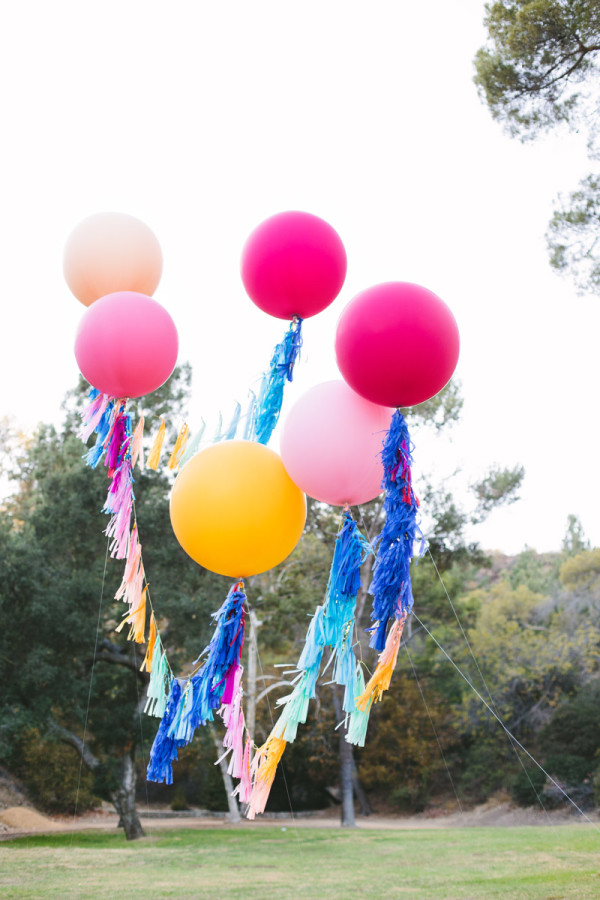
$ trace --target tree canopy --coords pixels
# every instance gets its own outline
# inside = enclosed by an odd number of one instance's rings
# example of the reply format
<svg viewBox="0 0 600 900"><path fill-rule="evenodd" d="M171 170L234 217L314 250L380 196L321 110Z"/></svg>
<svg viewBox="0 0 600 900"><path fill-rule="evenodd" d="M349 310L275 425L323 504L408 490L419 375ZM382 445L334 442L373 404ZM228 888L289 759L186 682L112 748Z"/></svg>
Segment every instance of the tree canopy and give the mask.
<svg viewBox="0 0 600 900"><path fill-rule="evenodd" d="M596 0L497 0L486 5L484 24L488 32L488 41L475 55L475 81L480 97L496 120L502 123L510 135L526 141L562 124L587 135L590 156L595 159L599 156L597 114L600 93L598 88L600 71L600 6ZM578 189L565 198L561 197L550 223L547 238L551 266L558 272L572 278L578 291L600 293L600 253L597 243L598 210L600 206L600 178L594 172L581 181Z"/></svg>

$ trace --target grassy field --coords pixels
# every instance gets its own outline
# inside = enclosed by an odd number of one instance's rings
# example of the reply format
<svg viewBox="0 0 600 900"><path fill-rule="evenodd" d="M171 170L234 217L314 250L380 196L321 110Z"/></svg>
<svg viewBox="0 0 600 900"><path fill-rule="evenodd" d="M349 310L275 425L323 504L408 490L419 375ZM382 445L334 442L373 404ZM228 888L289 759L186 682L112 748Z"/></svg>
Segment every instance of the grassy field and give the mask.
<svg viewBox="0 0 600 900"><path fill-rule="evenodd" d="M356 831L262 827L254 829L187 829L153 832L143 840L127 844L122 835L91 832L29 837L0 844L0 896L5 900L16 898L147 898L201 898L205 900L236 898L338 900L342 898L395 898L459 900L488 898L551 899L600 897L600 832L592 827L582 826L390 831Z"/></svg>

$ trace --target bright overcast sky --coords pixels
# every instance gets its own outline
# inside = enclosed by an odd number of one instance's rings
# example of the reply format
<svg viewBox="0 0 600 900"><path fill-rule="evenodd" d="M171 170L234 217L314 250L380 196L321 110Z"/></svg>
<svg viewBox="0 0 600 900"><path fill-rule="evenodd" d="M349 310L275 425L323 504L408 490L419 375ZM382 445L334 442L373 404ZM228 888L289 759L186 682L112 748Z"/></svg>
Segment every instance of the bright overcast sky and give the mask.
<svg viewBox="0 0 600 900"><path fill-rule="evenodd" d="M540 551L559 549L569 512L578 515L593 544L600 544L597 398L600 299L582 298L549 270L543 238L555 193L572 189L587 169L583 139L562 134L524 146L505 137L478 100L472 80L474 53L483 41L483 1L323 0L209 3L202 0L34 2L5 5L0 33L2 150L1 197L3 327L0 415L11 414L22 428L60 419L59 402L78 377L72 342L84 308L69 292L62 275L62 252L69 233L85 216L110 209L135 215L152 227L163 249L165 274L155 295L175 319L181 338L180 360L189 359L195 372L191 423L228 411L266 367L286 324L259 311L246 296L239 276L239 253L248 234L265 217L285 209L303 209L328 219L343 239L350 260L346 285L332 308L305 323L305 348L288 401L316 382L337 376L333 350L335 323L344 304L364 287L386 280L416 281L438 293L454 311L461 333L460 377L465 403L463 421L448 438L416 447L414 474L418 492L419 467L443 476L461 465L466 482L477 479L491 463L526 466L521 502L496 514L470 536L487 548L516 553L527 544Z"/></svg>

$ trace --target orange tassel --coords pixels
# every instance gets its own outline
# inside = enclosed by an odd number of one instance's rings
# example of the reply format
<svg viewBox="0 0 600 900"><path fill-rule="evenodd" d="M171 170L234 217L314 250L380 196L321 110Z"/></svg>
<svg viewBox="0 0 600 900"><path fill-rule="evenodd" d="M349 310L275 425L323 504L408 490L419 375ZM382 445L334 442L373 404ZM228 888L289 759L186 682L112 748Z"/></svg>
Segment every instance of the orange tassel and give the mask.
<svg viewBox="0 0 600 900"><path fill-rule="evenodd" d="M144 417L142 416L137 424L132 437L131 451L132 469L138 460L140 469L144 469L143 445Z"/></svg>
<svg viewBox="0 0 600 900"><path fill-rule="evenodd" d="M184 452L188 440L189 432L189 427L185 422L179 433L174 447L168 463L168 468L174 470L178 467Z"/></svg>
<svg viewBox="0 0 600 900"><path fill-rule="evenodd" d="M154 615L152 612L150 620L150 628L146 652L143 663L140 668L140 671L145 671L149 673L152 671L152 663L157 634L157 629Z"/></svg>
<svg viewBox="0 0 600 900"><path fill-rule="evenodd" d="M157 471L163 444L165 439L166 429L164 418L161 418L161 424L155 438L150 454L146 463L146 468Z"/></svg>
<svg viewBox="0 0 600 900"><path fill-rule="evenodd" d="M130 629L128 635L128 640L132 640L137 643L143 643L145 639L146 599L147 585L142 593L138 604L122 621L116 629L119 633L126 623L130 623Z"/></svg>
<svg viewBox="0 0 600 900"><path fill-rule="evenodd" d="M396 663L406 615L394 621L387 638L384 650L381 652L377 666L363 693L356 698L355 706L358 710L365 711L381 699L382 695L389 687Z"/></svg>
<svg viewBox="0 0 600 900"><path fill-rule="evenodd" d="M247 815L248 819L254 819L256 814L264 812L276 772L277 766L285 750L287 742L282 739L270 735L265 744L257 750L252 765L252 771L255 776Z"/></svg>

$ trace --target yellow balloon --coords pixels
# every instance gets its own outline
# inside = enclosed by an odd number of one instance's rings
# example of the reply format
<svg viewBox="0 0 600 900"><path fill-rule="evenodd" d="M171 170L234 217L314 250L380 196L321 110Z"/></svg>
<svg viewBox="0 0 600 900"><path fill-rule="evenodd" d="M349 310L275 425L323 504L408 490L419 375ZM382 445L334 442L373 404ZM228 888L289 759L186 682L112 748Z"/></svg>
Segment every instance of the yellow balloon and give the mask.
<svg viewBox="0 0 600 900"><path fill-rule="evenodd" d="M280 458L274 451L259 443L239 440L223 442L204 449L190 460L179 473L173 487L170 504L171 523L176 537L186 553L204 568L228 577L241 578L264 572L282 562L291 552L299 541L306 519L306 497L289 477Z"/></svg>

